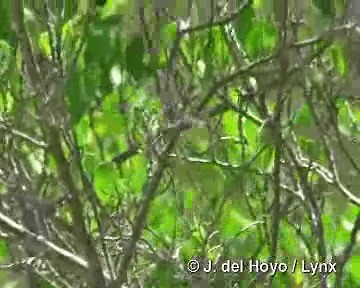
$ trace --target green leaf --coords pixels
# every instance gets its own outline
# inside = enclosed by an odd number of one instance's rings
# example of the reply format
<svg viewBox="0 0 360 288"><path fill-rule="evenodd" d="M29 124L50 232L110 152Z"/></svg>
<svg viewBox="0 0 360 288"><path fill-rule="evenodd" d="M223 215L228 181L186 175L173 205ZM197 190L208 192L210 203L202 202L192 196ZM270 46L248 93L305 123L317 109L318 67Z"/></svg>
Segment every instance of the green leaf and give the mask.
<svg viewBox="0 0 360 288"><path fill-rule="evenodd" d="M203 48L199 51L199 55L201 53L204 58L204 61L206 65L207 70L205 72L206 77L205 78L206 81L212 81L213 77L214 67L224 67L230 60L228 47L226 43L226 40L220 28L215 26L211 31L206 37L206 41L201 41L199 38L200 43L205 43L200 47Z"/></svg>
<svg viewBox="0 0 360 288"><path fill-rule="evenodd" d="M130 189L134 193L141 194L143 189L143 187L148 177L147 172L147 162L144 156L142 155L138 155L134 157L129 161L128 161L127 165L124 165L124 178L126 179Z"/></svg>
<svg viewBox="0 0 360 288"><path fill-rule="evenodd" d="M200 153L207 150L209 147L209 132L207 128L193 128L186 131L185 131L183 135L181 140L184 141L187 147L191 148L191 151L196 153Z"/></svg>
<svg viewBox="0 0 360 288"><path fill-rule="evenodd" d="M99 62L103 61L110 60L113 55L115 50L113 47L113 43L112 38L110 34L111 26L106 23L102 22L98 20L98 21L94 23L90 29L89 34L87 40L86 47L84 52L84 56L86 63Z"/></svg>
<svg viewBox="0 0 360 288"><path fill-rule="evenodd" d="M152 283L146 283L151 285L153 285L149 287L156 287L171 288L176 286L177 282L174 278L174 273L176 273L174 266L170 265L167 265L169 264L165 262L161 262L157 264L155 269L151 275L151 279L150 282Z"/></svg>
<svg viewBox="0 0 360 288"><path fill-rule="evenodd" d="M226 239L228 239L234 237L241 229L241 227L243 227L249 224L250 224L249 220L245 219L243 215L239 212L236 206L232 203L227 203L225 208L224 209L224 213L221 218L220 225L220 234Z"/></svg>
<svg viewBox="0 0 360 288"><path fill-rule="evenodd" d="M360 273L359 275L360 267L360 255L352 255L350 262L348 265L349 273L350 271L352 278L353 276L357 283L360 283Z"/></svg>
<svg viewBox="0 0 360 288"><path fill-rule="evenodd" d="M126 70L133 76L135 80L139 80L143 77L144 69L145 69L144 65L143 60L145 49L142 37L137 37L133 39L132 39L128 45L127 45L125 53L126 55Z"/></svg>
<svg viewBox="0 0 360 288"><path fill-rule="evenodd" d="M81 84L82 80L81 75L80 73L75 73L69 82L69 84L67 87L67 94L66 94L68 99L69 109L72 121L75 125L78 122L86 110L85 103L84 104L81 98L81 94L78 92L82 90Z"/></svg>
<svg viewBox="0 0 360 288"><path fill-rule="evenodd" d="M243 123L244 135L246 138L248 142L250 151L251 153L256 151L258 146L257 147L258 142L259 134L260 127L253 122L253 121L246 119Z"/></svg>
<svg viewBox="0 0 360 288"><path fill-rule="evenodd" d="M245 38L245 49L250 58L256 59L257 58L262 57L268 54L276 47L278 35L276 28L268 22L262 21L254 23L251 30L247 34Z"/></svg>
<svg viewBox="0 0 360 288"><path fill-rule="evenodd" d="M184 194L184 208L187 209L192 209L193 207L194 198L196 197L196 191L191 189L188 189L183 192Z"/></svg>
<svg viewBox="0 0 360 288"><path fill-rule="evenodd" d="M82 160L84 169L90 174L88 175L93 175L96 168L99 162L98 157L96 157L95 153L87 153L85 152Z"/></svg>
<svg viewBox="0 0 360 288"><path fill-rule="evenodd" d="M92 141L91 136L92 136L90 128L90 122L89 117L82 117L78 123L77 122L76 128L77 142L80 147L82 147L88 144Z"/></svg>
<svg viewBox="0 0 360 288"><path fill-rule="evenodd" d="M335 67L335 68L340 75L344 76L346 73L348 69L347 61L346 60L345 56L344 47L338 43L331 46L330 50L329 48L330 56Z"/></svg>
<svg viewBox="0 0 360 288"><path fill-rule="evenodd" d="M220 168L209 164L200 164L177 161L174 165L174 171L176 171L176 177L180 181L184 183L185 187L190 189L195 188L200 190L208 195L208 201L213 197L219 197L224 187L224 176ZM202 199L196 199L198 201Z"/></svg>
<svg viewBox="0 0 360 288"><path fill-rule="evenodd" d="M98 166L95 170L94 175L94 184L96 192L98 196L101 200L106 202L110 200L111 196L115 194L117 184L117 179L118 177L116 168L114 164L112 163L103 163Z"/></svg>
<svg viewBox="0 0 360 288"><path fill-rule="evenodd" d="M331 18L335 16L335 5L334 1L336 0L313 0L314 5L320 10L323 15L327 17L331 17Z"/></svg>
<svg viewBox="0 0 360 288"><path fill-rule="evenodd" d="M223 117L223 125L224 133L229 136L237 136L238 134L238 127L237 123L238 119L238 115L234 112L232 111L228 111L230 112L226 112Z"/></svg>
<svg viewBox="0 0 360 288"><path fill-rule="evenodd" d="M150 211L149 222L150 226L156 230L162 237L167 236L171 236L174 230L174 226L176 223L176 211L175 202L172 197L170 197L168 193L166 193L154 199L151 205L151 209L152 213Z"/></svg>
<svg viewBox="0 0 360 288"><path fill-rule="evenodd" d="M43 32L45 33L41 33L38 42L38 46L39 44L40 49L45 56L51 56L51 49L50 45L48 32Z"/></svg>
<svg viewBox="0 0 360 288"><path fill-rule="evenodd" d="M242 150L240 145L244 145L246 144L241 144L237 142L232 141L226 146L228 146L227 150L228 154L228 159L230 164L237 165L239 164L240 157L242 152ZM243 140L245 140L244 138Z"/></svg>
<svg viewBox="0 0 360 288"><path fill-rule="evenodd" d="M240 42L244 44L246 38L248 34L253 28L255 20L255 13L253 7L250 6L252 5L249 5L241 11L240 17L238 17L238 19L236 23L235 31L238 38Z"/></svg>
<svg viewBox="0 0 360 288"><path fill-rule="evenodd" d="M296 113L294 119L294 124L297 126L305 127L306 128L310 128L313 124L313 120L312 118L310 109L308 105L307 104L303 104L302 108L298 111Z"/></svg>
<svg viewBox="0 0 360 288"><path fill-rule="evenodd" d="M183 243L181 251L183 258L187 260L187 261L196 255L199 248L198 242L192 237L191 238L187 240Z"/></svg>
<svg viewBox="0 0 360 288"><path fill-rule="evenodd" d="M119 96L115 94L110 94L104 97L102 108L102 112L98 112L95 116L95 129L97 133L98 133L100 137L114 136L124 134L126 126L125 117L123 114L120 114L118 102L119 102Z"/></svg>
<svg viewBox="0 0 360 288"><path fill-rule="evenodd" d="M339 101L338 107L338 111L339 127L340 131L345 135L351 135L351 130L350 132L351 127L354 122L353 116L351 110L349 103L347 101L343 101L340 103Z"/></svg>
<svg viewBox="0 0 360 288"><path fill-rule="evenodd" d="M319 156L321 156L321 145L316 141L307 137L301 136L301 134L298 138L299 144L300 142L300 147L309 155L311 159L315 160L319 159Z"/></svg>
<svg viewBox="0 0 360 288"><path fill-rule="evenodd" d="M172 47L177 36L177 26L176 22L172 22L163 26L161 29L160 35L161 47L164 48L170 48Z"/></svg>
<svg viewBox="0 0 360 288"><path fill-rule="evenodd" d="M10 41L13 35L14 34L12 29L11 29L10 12L10 1L0 1L0 16L1 14L0 21L0 39L1 39L9 40Z"/></svg>
<svg viewBox="0 0 360 288"><path fill-rule="evenodd" d="M11 47L6 41L2 40L0 40L0 76L4 73L6 72L9 67L11 59L11 52L12 48Z"/></svg>
<svg viewBox="0 0 360 288"><path fill-rule="evenodd" d="M69 107L71 117L73 124L77 124L81 118L88 110L91 106L96 97L97 85L97 71L93 69L89 69L86 71L79 71L75 72L69 82L69 84L67 87L67 96Z"/></svg>
<svg viewBox="0 0 360 288"><path fill-rule="evenodd" d="M274 161L275 153L274 149L272 149L268 148L270 149L265 149L261 154L260 161L261 159L260 164L259 166L266 171L271 171L273 167Z"/></svg>
<svg viewBox="0 0 360 288"><path fill-rule="evenodd" d="M4 239L0 239L0 259L4 259L9 253L7 244L5 240Z"/></svg>

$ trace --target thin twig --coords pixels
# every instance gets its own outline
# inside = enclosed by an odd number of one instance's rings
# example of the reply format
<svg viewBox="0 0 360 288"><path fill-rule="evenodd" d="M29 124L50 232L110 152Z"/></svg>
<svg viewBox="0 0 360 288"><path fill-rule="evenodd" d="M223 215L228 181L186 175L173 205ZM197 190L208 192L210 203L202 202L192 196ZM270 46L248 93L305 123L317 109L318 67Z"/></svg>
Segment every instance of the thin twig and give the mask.
<svg viewBox="0 0 360 288"><path fill-rule="evenodd" d="M60 247L48 240L41 236L35 234L28 230L23 226L17 223L13 220L7 216L0 212L0 221L8 228L14 232L21 235L27 235L33 237L37 241L42 244L43 244L52 251L68 260L69 261L84 269L88 269L89 267L88 262L80 257Z"/></svg>

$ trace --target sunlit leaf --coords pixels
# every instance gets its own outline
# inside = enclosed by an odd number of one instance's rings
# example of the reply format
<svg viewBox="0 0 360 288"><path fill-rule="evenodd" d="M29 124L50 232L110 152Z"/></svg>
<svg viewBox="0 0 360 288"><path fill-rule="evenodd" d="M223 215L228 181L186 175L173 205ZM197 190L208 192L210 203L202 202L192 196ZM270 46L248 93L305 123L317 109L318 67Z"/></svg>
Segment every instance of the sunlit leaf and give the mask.
<svg viewBox="0 0 360 288"><path fill-rule="evenodd" d="M161 43L162 48L171 48L177 36L177 25L174 21L173 23L170 23L163 26L160 33Z"/></svg>
<svg viewBox="0 0 360 288"><path fill-rule="evenodd" d="M351 112L349 105L347 102L342 102L341 105L339 101L339 108L338 112L339 118L339 128L344 135L349 135L352 133L350 132L351 124L354 122L352 113Z"/></svg>
<svg viewBox="0 0 360 288"><path fill-rule="evenodd" d="M238 115L235 113L231 111L226 113L225 112L223 120L224 132L227 134L225 135L237 136L238 134L238 125L237 123L238 119Z"/></svg>
<svg viewBox="0 0 360 288"><path fill-rule="evenodd" d="M254 23L251 29L247 34L245 38L245 49L249 56L253 58L257 58L268 54L276 47L277 41L277 32L274 26L271 25L267 22L261 21Z"/></svg>
<svg viewBox="0 0 360 288"><path fill-rule="evenodd" d="M171 199L169 195L162 195L162 196L153 201L151 209L155 213L151 213L149 219L149 225L163 236L166 235L171 236L174 230L174 226L176 222L176 211L175 202Z"/></svg>
<svg viewBox="0 0 360 288"><path fill-rule="evenodd" d="M127 167L124 167L126 179L128 183L130 188L133 193L142 193L144 184L146 183L148 177L147 172L147 164L146 160L142 155L138 155L140 156L133 157L126 166Z"/></svg>
<svg viewBox="0 0 360 288"><path fill-rule="evenodd" d="M338 45L333 45L330 50L330 54L335 67L337 71L340 75L345 75L345 72L346 74L348 68L347 63L344 52L344 48L342 46Z"/></svg>
<svg viewBox="0 0 360 288"><path fill-rule="evenodd" d="M245 218L241 214L233 205L229 204L224 211L224 213L221 218L221 235L226 239L233 237L240 231L244 224L246 225L250 222Z"/></svg>
<svg viewBox="0 0 360 288"><path fill-rule="evenodd" d="M39 38L39 46L42 51L44 54L45 55L49 57L51 54L51 50L52 48L50 47L49 36L47 32L46 33L42 33Z"/></svg>
<svg viewBox="0 0 360 288"><path fill-rule="evenodd" d="M94 183L96 191L96 192L99 198L104 201L109 201L114 194L115 194L116 188L116 184L118 176L115 166L111 163L104 163L102 164L101 164L95 169L94 174Z"/></svg>
<svg viewBox="0 0 360 288"><path fill-rule="evenodd" d="M352 277L358 282L360 282L360 276L358 272L360 268L360 256L358 255L353 255L350 260L349 267L350 272Z"/></svg>

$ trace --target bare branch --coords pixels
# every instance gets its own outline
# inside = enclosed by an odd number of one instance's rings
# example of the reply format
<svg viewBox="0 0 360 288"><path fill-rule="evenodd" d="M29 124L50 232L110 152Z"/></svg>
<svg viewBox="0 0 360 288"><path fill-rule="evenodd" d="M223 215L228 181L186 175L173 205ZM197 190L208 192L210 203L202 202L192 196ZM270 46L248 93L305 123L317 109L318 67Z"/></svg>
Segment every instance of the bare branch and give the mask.
<svg viewBox="0 0 360 288"><path fill-rule="evenodd" d="M360 230L360 213L358 213L352 231L351 230L350 240L348 244L343 251L339 256L336 256L337 269L336 274L336 282L335 286L339 288L341 288L342 284L344 268L346 264L350 259L351 258L351 254L354 250L356 245L357 239L358 234Z"/></svg>
<svg viewBox="0 0 360 288"><path fill-rule="evenodd" d="M7 216L2 213L0 213L0 220L3 224L7 225L5 226L11 230L11 231L21 235L27 235L32 237L37 241L42 244L43 244L52 251L59 255L63 257L74 264L75 264L81 268L86 269L90 268L89 267L88 262L80 257L62 248L40 236L33 233Z"/></svg>

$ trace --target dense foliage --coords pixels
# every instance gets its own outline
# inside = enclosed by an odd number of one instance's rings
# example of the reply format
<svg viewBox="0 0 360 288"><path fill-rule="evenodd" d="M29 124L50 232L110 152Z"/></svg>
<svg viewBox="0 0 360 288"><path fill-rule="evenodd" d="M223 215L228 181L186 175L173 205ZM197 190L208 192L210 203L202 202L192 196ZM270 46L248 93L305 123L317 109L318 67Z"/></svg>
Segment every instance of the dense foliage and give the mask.
<svg viewBox="0 0 360 288"><path fill-rule="evenodd" d="M353 0L160 1L88 0L13 0L0 2L0 269L0 287L221 287L360 287L360 250L357 244L360 225L360 2ZM288 270L273 274L244 267L244 273L198 272L192 274L187 270L190 258L207 267L207 261L258 261L288 265ZM302 263L336 263L336 271L305 272Z"/></svg>

